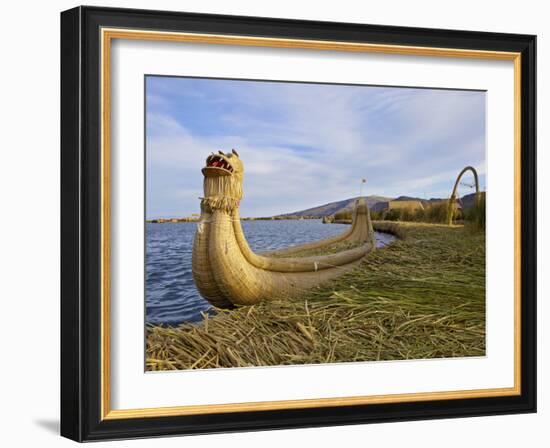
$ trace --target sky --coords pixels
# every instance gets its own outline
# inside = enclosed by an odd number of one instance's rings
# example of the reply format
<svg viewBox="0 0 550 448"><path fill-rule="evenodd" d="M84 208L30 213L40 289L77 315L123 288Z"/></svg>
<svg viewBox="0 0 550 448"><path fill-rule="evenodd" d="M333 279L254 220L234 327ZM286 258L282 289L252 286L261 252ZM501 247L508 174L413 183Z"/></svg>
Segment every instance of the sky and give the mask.
<svg viewBox="0 0 550 448"><path fill-rule="evenodd" d="M241 204L241 216L269 216L301 210L331 202L359 196L362 178L366 179L362 194L395 197L403 195L425 198L449 196L458 173L466 165L474 166L480 175L481 188L485 190L486 104L485 92L394 87L207 79L195 78L146 76L146 214L148 219L163 217L182 217L199 212L202 193L202 168L210 152L237 150L244 165L244 195ZM474 192L468 186L460 186L459 195ZM465 183L474 183L468 173L463 179Z"/></svg>

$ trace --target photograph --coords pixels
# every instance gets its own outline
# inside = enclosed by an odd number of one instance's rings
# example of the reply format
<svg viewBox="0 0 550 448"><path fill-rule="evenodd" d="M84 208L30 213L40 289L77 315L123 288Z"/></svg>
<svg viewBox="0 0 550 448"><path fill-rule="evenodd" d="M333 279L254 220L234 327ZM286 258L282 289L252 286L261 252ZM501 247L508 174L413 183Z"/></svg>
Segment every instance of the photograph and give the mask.
<svg viewBox="0 0 550 448"><path fill-rule="evenodd" d="M234 368L477 357L486 357L486 267L487 91L404 86L321 83L275 80L206 78L148 74L144 76L145 174L145 285L145 371Z"/></svg>

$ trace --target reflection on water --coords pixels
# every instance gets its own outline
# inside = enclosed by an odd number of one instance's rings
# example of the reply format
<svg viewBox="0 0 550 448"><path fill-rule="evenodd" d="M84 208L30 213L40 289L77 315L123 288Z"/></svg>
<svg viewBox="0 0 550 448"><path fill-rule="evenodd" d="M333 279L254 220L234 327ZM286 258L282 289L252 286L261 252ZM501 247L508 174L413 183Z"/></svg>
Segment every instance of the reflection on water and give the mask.
<svg viewBox="0 0 550 448"><path fill-rule="evenodd" d="M192 244L197 223L170 223L158 224L146 223L146 283L145 287L146 307L146 319L147 323L173 325L186 321L195 322L202 319L201 312L209 309L211 305L199 295L192 278L191 265ZM329 237L345 231L347 225L333 224L322 224L320 220L282 220L278 221L244 221L242 225L250 247L255 251L273 250ZM377 246L382 246L393 240L393 236L376 232Z"/></svg>

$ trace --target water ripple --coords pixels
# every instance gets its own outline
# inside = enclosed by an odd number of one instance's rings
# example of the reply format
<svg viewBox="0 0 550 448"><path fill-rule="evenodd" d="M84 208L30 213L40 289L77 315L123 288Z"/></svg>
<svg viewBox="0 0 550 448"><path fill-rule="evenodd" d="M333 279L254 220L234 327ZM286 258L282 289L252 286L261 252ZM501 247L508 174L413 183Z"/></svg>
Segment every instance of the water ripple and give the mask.
<svg viewBox="0 0 550 448"><path fill-rule="evenodd" d="M207 312L210 308L209 303L200 296L192 279L191 264L192 243L196 227L196 223L172 223L158 224L146 223L146 283L145 287L146 307L146 322L153 324L174 325L184 322L196 322L202 319L202 312ZM243 221L243 228L249 244L254 251L268 251L330 237L342 232L346 229L345 225L333 224L327 225L318 220L282 220L280 221ZM376 233L377 246L383 246L393 239L390 235Z"/></svg>

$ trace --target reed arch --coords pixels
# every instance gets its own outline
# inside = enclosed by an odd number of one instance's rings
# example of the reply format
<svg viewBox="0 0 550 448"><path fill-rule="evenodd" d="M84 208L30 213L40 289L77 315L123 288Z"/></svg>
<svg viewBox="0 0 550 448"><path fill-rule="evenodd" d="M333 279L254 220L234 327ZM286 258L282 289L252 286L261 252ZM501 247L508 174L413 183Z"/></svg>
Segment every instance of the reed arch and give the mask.
<svg viewBox="0 0 550 448"><path fill-rule="evenodd" d="M447 211L447 224L451 225L452 223L456 200L457 190L459 184L462 177L467 171L471 171L474 177L476 192L475 201L476 199L476 205L478 205L480 200L480 194L479 181L478 174L475 168L471 166L466 166L458 175L453 188L452 193L449 200Z"/></svg>

